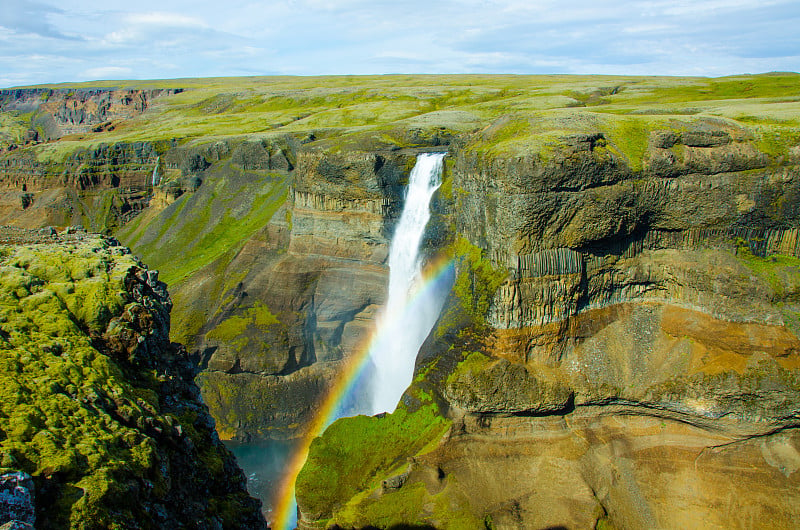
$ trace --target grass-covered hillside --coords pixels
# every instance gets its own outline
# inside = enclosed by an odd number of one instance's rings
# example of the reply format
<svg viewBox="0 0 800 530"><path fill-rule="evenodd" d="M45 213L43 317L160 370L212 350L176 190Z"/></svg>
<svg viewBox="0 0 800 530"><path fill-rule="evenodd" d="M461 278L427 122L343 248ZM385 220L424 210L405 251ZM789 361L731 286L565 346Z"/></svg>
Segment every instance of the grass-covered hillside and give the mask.
<svg viewBox="0 0 800 530"><path fill-rule="evenodd" d="M155 99L144 113L96 132L66 136L58 141L34 147L39 160L60 160L74 150L103 143L182 139L209 141L232 136L270 136L281 132L316 139L333 139L359 132L381 143L413 143L406 131L439 129L441 133L479 131L494 124L478 141L503 150L514 151L563 132L580 131L597 125L609 127L611 137L623 150L647 129L669 122L691 121L702 116L746 123L768 151L778 152L800 123L800 75L791 72L712 78L589 76L484 76L476 75L289 77L269 77L97 82L49 86L53 89L107 88L140 90L182 88L183 92ZM29 119L36 113L19 110L0 114L3 131L0 141L22 143Z"/></svg>

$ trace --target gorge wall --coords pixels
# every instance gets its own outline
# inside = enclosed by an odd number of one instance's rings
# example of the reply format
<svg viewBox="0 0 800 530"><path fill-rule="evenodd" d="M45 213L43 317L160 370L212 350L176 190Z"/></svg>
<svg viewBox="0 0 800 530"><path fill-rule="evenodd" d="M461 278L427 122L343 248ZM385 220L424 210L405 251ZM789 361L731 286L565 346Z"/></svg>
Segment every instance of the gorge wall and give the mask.
<svg viewBox="0 0 800 530"><path fill-rule="evenodd" d="M441 250L457 259L459 273L448 307L420 356L417 379L405 396L403 415L448 419L450 427L431 433L407 418L377 418L360 441L347 438L365 430L358 420L344 420L313 443L308 464L297 480L302 527L414 524L445 528L602 528L754 527L769 519L770 526L790 528L797 515L798 453L798 291L799 281L797 193L800 189L797 148L779 162L758 151L743 130L701 119L685 125L683 132L651 131L639 168L633 169L601 131L565 137L547 152L504 157L473 144L451 147L451 169L439 200L439 229L452 241ZM381 433L412 425L422 443L401 448L388 444L379 456L358 457L365 444L384 447ZM346 483L338 487L318 478L327 471Z"/></svg>
<svg viewBox="0 0 800 530"><path fill-rule="evenodd" d="M168 282L173 301L172 339L183 343L202 370L197 379L221 437L243 440L298 438L346 357L363 341L385 296L387 245L402 204L405 181L418 151L449 151L424 249L427 257L454 259L458 276L441 318L420 353L414 380L395 414L339 420L316 440L297 486L302 525L307 528L415 525L462 528L759 526L761 520L788 529L797 516L800 281L798 252L800 133L774 111L792 89L744 88L742 99L763 91L771 99L735 112L701 91L687 104L686 88L665 87L662 105L632 94L642 82L647 95L655 80L580 81L624 84L625 90L577 87L523 97L520 86L486 93L455 92L427 100L418 91L389 99L390 125L349 127L346 112L372 116L357 103L381 91L327 95L320 110L300 110L287 91L255 104L260 113L287 106L259 133L81 143L62 157L44 156L50 149L67 149L65 139L11 150L0 157L0 212L5 222L25 226L79 224L114 233ZM253 103L238 94L212 96L181 111L207 119ZM409 101L422 100L420 113L399 118L390 112ZM133 119L157 120L155 105ZM157 165L163 181L154 187L150 177ZM112 131L85 133L103 140ZM581 107L591 100L605 108Z"/></svg>

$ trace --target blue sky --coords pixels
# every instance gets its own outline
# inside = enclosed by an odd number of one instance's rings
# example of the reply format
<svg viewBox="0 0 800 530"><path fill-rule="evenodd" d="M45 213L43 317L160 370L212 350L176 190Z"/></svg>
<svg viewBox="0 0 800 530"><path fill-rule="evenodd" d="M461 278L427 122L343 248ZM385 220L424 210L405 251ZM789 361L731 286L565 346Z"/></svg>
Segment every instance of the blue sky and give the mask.
<svg viewBox="0 0 800 530"><path fill-rule="evenodd" d="M167 1L4 0L0 10L0 87L66 81L286 74L475 73L566 73L599 74L720 75L800 70L800 2L796 0L656 0L637 1L533 0L278 0L266 2L185 0Z"/></svg>

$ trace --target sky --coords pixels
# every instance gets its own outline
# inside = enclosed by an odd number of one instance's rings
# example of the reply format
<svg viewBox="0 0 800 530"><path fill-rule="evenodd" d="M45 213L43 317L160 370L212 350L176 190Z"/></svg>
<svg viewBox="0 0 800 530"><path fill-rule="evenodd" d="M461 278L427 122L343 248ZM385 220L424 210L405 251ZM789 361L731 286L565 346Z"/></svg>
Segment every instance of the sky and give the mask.
<svg viewBox="0 0 800 530"><path fill-rule="evenodd" d="M275 0L259 2L243 0L125 0L2 0L0 7L0 87L107 79L158 79L223 76L420 73L611 74L716 76L774 71L800 71L800 0L646 0L642 1L552 0Z"/></svg>

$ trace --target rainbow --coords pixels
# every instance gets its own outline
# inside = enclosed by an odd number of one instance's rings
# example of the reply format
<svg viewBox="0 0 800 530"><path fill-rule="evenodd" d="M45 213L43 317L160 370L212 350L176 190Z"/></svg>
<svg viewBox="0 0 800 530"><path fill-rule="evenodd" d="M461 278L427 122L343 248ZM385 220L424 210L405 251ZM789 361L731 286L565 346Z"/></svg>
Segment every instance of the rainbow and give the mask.
<svg viewBox="0 0 800 530"><path fill-rule="evenodd" d="M296 522L295 481L305 463L312 441L323 432L328 425L340 417L342 407L368 365L371 349L380 339L380 329L375 329L345 360L341 372L322 401L303 438L294 451L285 469L285 473L278 489L278 495L273 504L274 518L272 522L272 530L291 530ZM407 302L404 311L413 311L430 290L448 287L452 284L454 261L447 259L440 259L431 263L423 270L422 281L417 289Z"/></svg>

